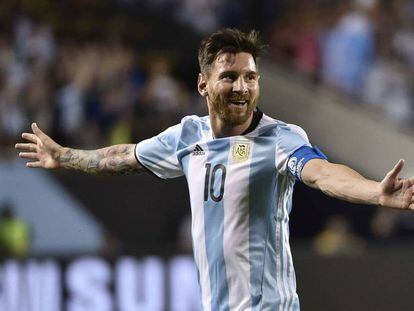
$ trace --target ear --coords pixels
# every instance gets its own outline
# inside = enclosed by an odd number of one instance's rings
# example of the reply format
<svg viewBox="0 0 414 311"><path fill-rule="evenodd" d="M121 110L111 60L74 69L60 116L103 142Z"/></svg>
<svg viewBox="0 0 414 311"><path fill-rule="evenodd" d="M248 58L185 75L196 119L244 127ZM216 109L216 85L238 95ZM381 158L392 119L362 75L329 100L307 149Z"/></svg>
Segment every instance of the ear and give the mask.
<svg viewBox="0 0 414 311"><path fill-rule="evenodd" d="M208 96L207 87L207 82L204 75L201 73L199 73L198 78L197 86L198 88L198 92L199 92L201 96L206 97Z"/></svg>

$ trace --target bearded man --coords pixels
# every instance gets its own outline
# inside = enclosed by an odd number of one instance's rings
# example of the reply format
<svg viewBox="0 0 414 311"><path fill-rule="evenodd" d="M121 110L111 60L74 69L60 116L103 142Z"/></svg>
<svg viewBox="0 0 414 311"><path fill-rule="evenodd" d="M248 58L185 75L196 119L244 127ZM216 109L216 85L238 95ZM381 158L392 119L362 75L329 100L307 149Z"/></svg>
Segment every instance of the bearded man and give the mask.
<svg viewBox="0 0 414 311"><path fill-rule="evenodd" d="M259 79L258 60L264 48L256 32L244 33L235 29L224 29L214 33L202 42L199 52L200 73L198 77L198 91L206 100L210 115L204 117L190 116L183 118L180 124L171 127L155 137L133 144L118 145L90 151L70 149L60 146L38 128L36 124L32 124L33 133L22 133L28 143L18 143L15 148L22 150L20 157L28 159L27 167L62 168L79 170L91 173L103 173L122 174L147 170L161 178L172 178L185 175L188 183L191 204L193 249L201 291L203 310L300 310L289 242L289 216L292 206L292 194L295 181L300 181L329 195L352 202L380 205L400 209L413 209L414 178L402 179L397 177L404 164L401 159L380 183L366 179L349 167L329 162L324 154L317 148L311 145L305 133L300 127L282 122L267 116L258 109L259 95Z"/></svg>

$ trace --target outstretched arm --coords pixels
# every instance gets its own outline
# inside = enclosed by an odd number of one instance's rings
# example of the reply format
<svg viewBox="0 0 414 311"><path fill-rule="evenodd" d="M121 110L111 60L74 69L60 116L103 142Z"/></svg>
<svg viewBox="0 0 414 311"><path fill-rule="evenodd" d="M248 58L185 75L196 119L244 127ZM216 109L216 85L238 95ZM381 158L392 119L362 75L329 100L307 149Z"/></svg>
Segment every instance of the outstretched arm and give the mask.
<svg viewBox="0 0 414 311"><path fill-rule="evenodd" d="M32 128L33 133L23 133L22 136L29 143L19 143L15 145L16 149L20 150L19 157L30 160L25 166L32 168L43 168L52 169L63 168L77 170L94 174L110 174L119 175L132 173L142 170L142 166L136 160L134 154L134 144L125 144L117 145L95 150L80 150L62 147L54 141L33 123Z"/></svg>
<svg viewBox="0 0 414 311"><path fill-rule="evenodd" d="M365 178L349 167L342 165L330 163L324 160L315 159L310 161L304 166L301 176L304 183L309 186L320 190L328 195L354 203L372 204L399 209L407 209L414 210L414 178L404 179L398 177L404 165L404 160L400 160L381 182L372 181Z"/></svg>

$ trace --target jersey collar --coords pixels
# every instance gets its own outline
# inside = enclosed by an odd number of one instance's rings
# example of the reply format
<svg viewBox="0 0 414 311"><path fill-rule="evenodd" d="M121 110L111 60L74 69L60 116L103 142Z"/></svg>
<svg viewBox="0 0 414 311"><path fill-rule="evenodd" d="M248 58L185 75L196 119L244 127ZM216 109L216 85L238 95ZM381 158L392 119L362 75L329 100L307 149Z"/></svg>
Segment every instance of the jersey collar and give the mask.
<svg viewBox="0 0 414 311"><path fill-rule="evenodd" d="M249 126L241 135L243 136L249 134L258 128L259 124L262 119L264 114L263 113L257 106L253 113L253 117L251 122ZM210 123L209 126L209 130L207 135L209 138L214 140L215 139ZM208 116L208 121L210 117Z"/></svg>
<svg viewBox="0 0 414 311"><path fill-rule="evenodd" d="M245 135L251 132L256 129L260 122L263 116L263 112L257 107L253 113L253 117L251 122L249 126L241 135Z"/></svg>

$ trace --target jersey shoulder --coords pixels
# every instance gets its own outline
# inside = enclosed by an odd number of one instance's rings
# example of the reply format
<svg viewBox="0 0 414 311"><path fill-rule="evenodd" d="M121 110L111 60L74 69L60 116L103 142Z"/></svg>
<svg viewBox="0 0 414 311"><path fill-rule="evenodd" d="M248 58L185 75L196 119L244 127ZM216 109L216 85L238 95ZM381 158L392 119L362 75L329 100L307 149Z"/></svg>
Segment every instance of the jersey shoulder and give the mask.
<svg viewBox="0 0 414 311"><path fill-rule="evenodd" d="M279 127L279 133L280 135L291 134L289 135L295 134L306 140L308 140L308 137L306 133L303 128L299 126L294 124L290 124L282 122L281 123Z"/></svg>
<svg viewBox="0 0 414 311"><path fill-rule="evenodd" d="M210 128L209 121L208 117L201 117L194 115L191 115L183 117L180 124L181 128L180 139L181 147L189 146L198 142L206 139L210 134Z"/></svg>
<svg viewBox="0 0 414 311"><path fill-rule="evenodd" d="M195 115L190 115L183 117L180 122L183 128L186 127L198 126L199 127L203 130L208 130L210 129L209 116L202 116L202 117Z"/></svg>
<svg viewBox="0 0 414 311"><path fill-rule="evenodd" d="M305 131L299 126L294 124L290 124L280 120L278 120L264 114L263 113L263 117L255 131L257 131L258 136L273 136L277 137L289 134L295 134L307 140L307 135Z"/></svg>

